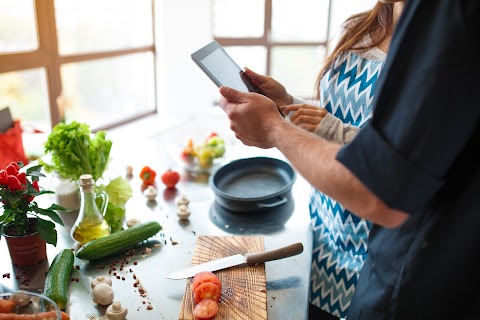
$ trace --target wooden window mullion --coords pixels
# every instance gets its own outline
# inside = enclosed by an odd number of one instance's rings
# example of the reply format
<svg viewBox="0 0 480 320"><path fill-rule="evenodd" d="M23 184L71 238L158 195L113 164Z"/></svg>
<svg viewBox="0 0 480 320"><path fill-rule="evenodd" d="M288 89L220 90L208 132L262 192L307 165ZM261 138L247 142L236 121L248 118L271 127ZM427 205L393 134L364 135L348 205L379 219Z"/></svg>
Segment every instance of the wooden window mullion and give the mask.
<svg viewBox="0 0 480 320"><path fill-rule="evenodd" d="M62 88L60 70L60 59L58 51L57 34L55 23L55 19L54 0L35 0L35 2L39 43L39 51L46 57L44 66L46 70L47 75L48 93L50 109L51 128L64 119L64 110L59 110L56 100L62 93Z"/></svg>
<svg viewBox="0 0 480 320"><path fill-rule="evenodd" d="M273 7L272 2L274 0L265 0L265 5L264 32L265 44L267 51L266 72L267 76L271 74L271 56L272 46L271 40L272 18L272 13L273 15L272 8Z"/></svg>

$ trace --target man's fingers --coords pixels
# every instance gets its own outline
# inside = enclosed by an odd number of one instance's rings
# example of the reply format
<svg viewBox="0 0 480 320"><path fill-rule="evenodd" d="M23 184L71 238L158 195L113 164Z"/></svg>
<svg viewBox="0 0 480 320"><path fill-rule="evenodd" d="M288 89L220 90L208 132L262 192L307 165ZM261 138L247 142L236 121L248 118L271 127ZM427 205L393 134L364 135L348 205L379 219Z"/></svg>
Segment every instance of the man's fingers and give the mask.
<svg viewBox="0 0 480 320"><path fill-rule="evenodd" d="M244 99L245 93L239 91L229 87L225 86L221 86L219 90L221 95L226 99L231 102L240 103L245 101L243 101Z"/></svg>
<svg viewBox="0 0 480 320"><path fill-rule="evenodd" d="M227 115L230 116L231 112L232 112L234 107L238 106L238 103L229 101L228 99L222 96L220 98L220 106Z"/></svg>

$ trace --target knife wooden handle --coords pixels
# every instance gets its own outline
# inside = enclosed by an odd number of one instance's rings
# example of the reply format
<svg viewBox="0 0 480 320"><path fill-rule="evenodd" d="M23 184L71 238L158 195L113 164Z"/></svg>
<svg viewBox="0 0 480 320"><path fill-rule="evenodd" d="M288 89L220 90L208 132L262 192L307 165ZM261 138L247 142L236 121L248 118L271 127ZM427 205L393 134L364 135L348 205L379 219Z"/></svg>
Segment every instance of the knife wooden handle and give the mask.
<svg viewBox="0 0 480 320"><path fill-rule="evenodd" d="M291 245L274 250L261 253L254 253L256 254L249 253L245 255L247 265L248 264L252 264L263 263L269 261L276 260L292 256L299 254L303 252L303 243L296 243Z"/></svg>

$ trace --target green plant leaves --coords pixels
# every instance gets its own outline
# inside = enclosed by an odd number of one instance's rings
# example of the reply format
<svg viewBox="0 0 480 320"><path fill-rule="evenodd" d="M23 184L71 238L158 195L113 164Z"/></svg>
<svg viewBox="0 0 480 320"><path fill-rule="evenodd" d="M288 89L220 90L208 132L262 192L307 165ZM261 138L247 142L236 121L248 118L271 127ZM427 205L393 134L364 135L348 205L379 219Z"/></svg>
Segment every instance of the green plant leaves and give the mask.
<svg viewBox="0 0 480 320"><path fill-rule="evenodd" d="M48 243L53 245L56 246L57 242L57 233L55 229L55 225L53 222L41 219L38 219L37 224L37 229L39 236L43 239Z"/></svg>

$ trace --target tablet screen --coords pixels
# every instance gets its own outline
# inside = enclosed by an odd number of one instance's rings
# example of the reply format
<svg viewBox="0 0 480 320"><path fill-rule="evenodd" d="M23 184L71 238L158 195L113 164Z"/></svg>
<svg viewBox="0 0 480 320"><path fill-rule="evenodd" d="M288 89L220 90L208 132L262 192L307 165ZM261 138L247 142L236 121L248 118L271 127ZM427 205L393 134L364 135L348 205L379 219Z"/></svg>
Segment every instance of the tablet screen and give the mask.
<svg viewBox="0 0 480 320"><path fill-rule="evenodd" d="M253 92L262 93L260 89L249 80L248 76L244 75L243 71L220 45L215 41L212 42L192 54L191 57L199 66L211 79L218 87L223 85L245 92Z"/></svg>
<svg viewBox="0 0 480 320"><path fill-rule="evenodd" d="M246 86L240 78L239 73L241 70L237 64L231 60L220 47L210 54L200 61L214 76L218 81L222 85L228 86L238 90L244 92L248 91Z"/></svg>

